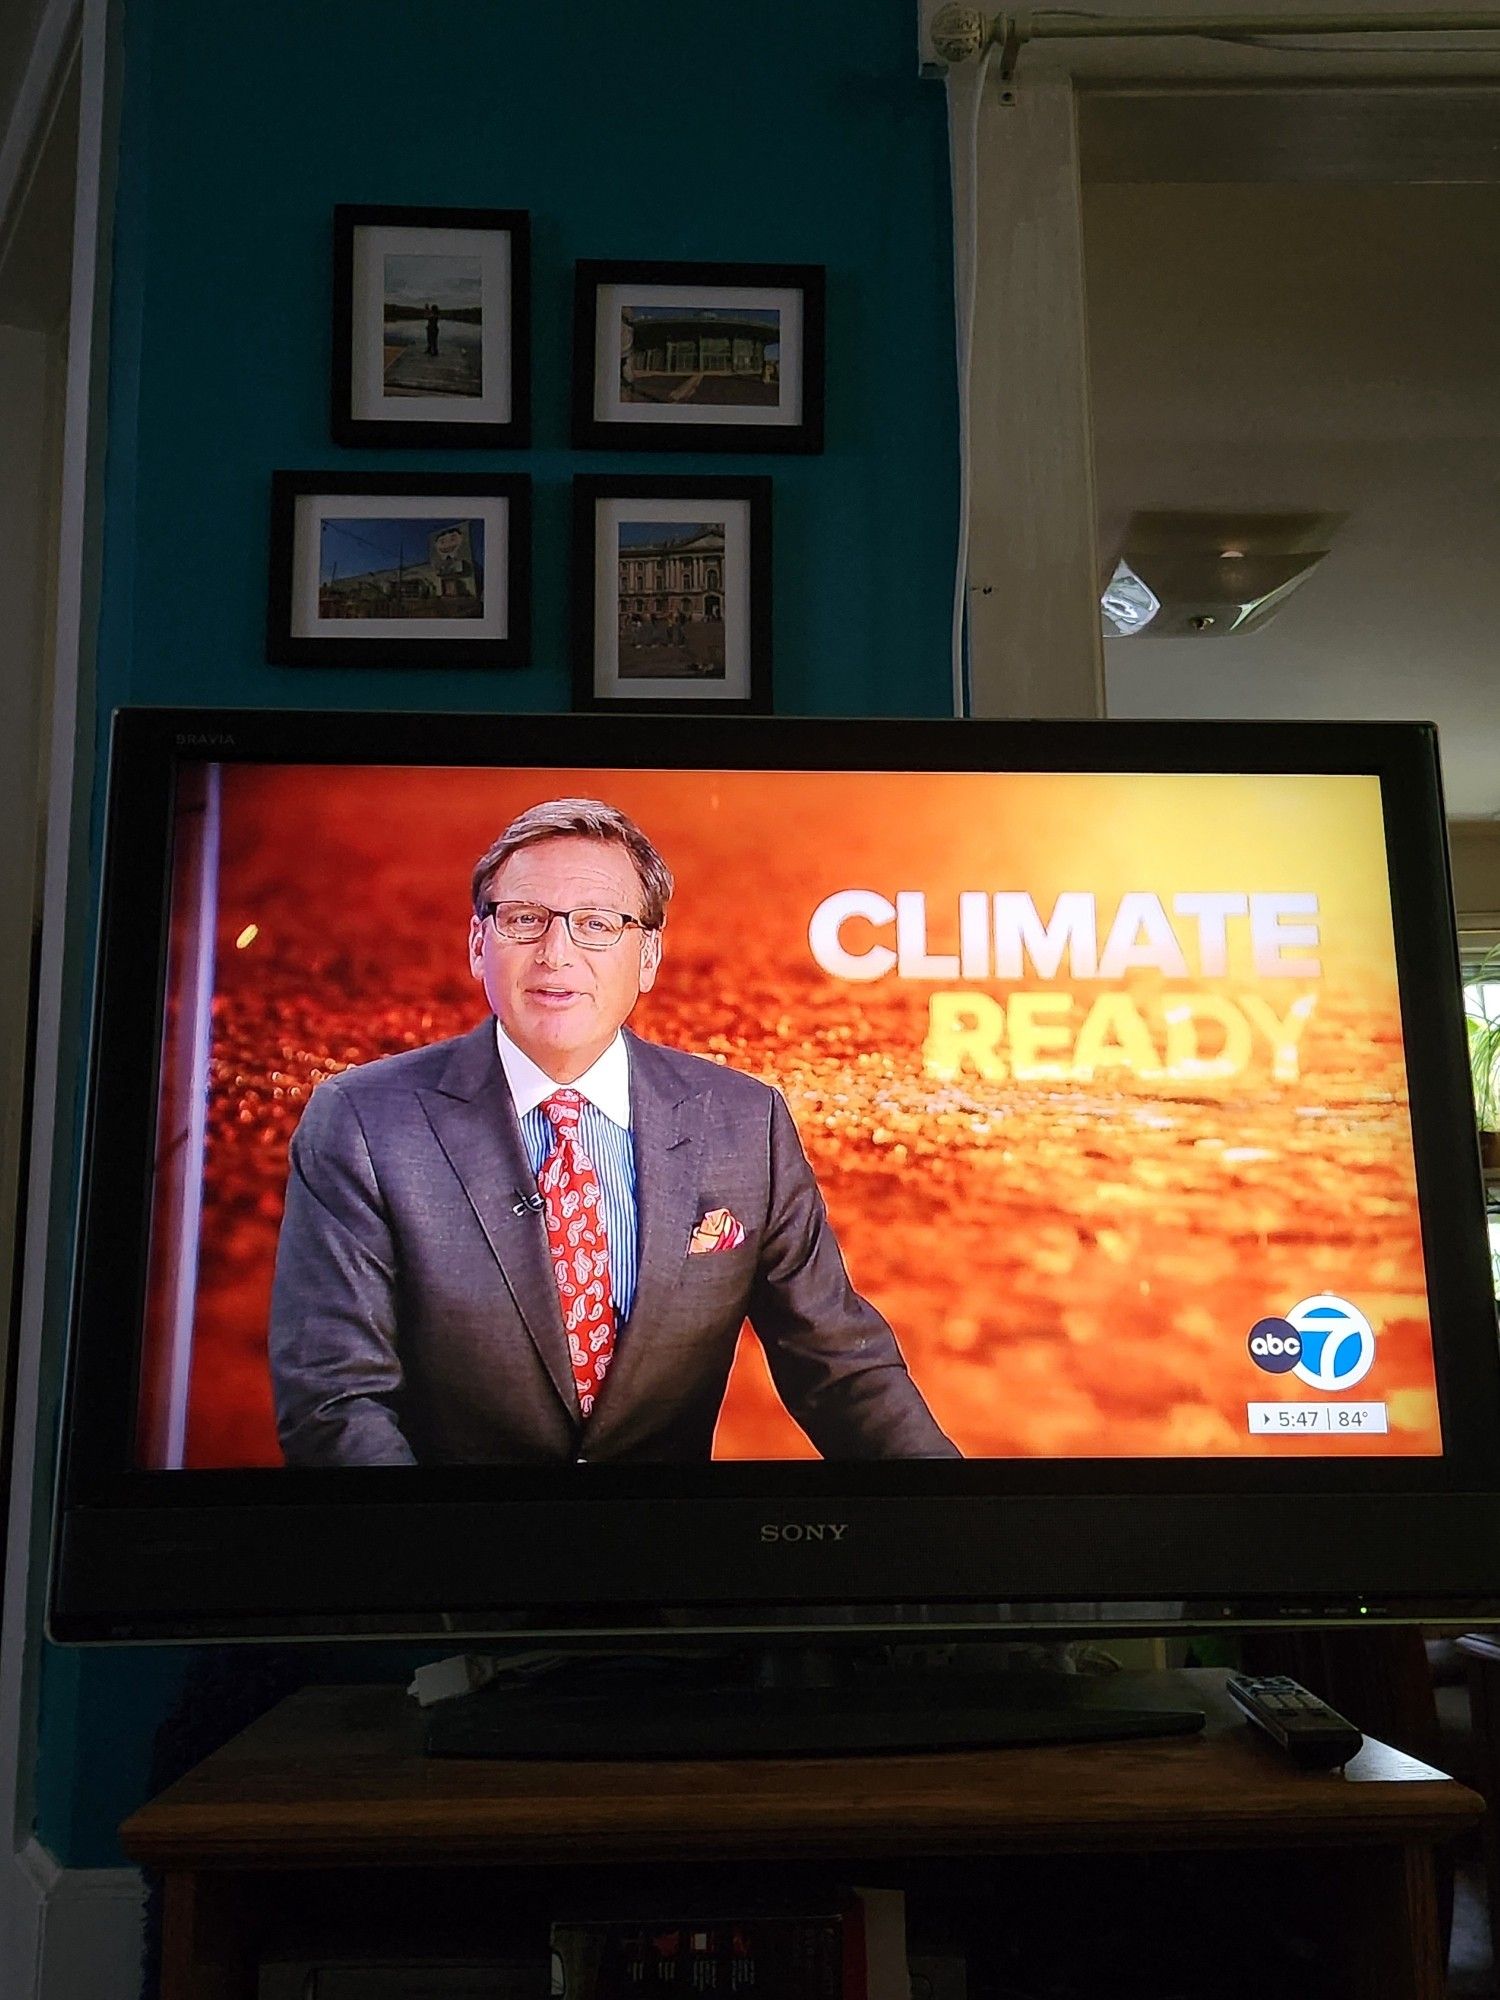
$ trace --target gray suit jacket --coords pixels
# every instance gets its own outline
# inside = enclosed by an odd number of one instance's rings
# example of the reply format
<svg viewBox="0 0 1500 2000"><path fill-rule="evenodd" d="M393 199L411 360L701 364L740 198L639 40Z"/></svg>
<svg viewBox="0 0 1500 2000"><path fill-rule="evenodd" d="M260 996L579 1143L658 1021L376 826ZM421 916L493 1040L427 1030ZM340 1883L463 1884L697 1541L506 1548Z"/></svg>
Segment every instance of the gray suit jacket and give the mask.
<svg viewBox="0 0 1500 2000"><path fill-rule="evenodd" d="M751 1318L784 1404L827 1459L957 1457L910 1378L888 1324L850 1285L818 1191L781 1094L745 1074L628 1036L640 1230L638 1291L590 1420L580 1418L542 1215L523 1200L536 1190L489 1019L466 1036L352 1069L317 1086L295 1133L273 1295L270 1352L280 1438L288 1463L313 1466L598 1461L707 1461L742 1319ZM737 1250L688 1255L689 1236L707 1209L728 1207L747 1232Z"/></svg>

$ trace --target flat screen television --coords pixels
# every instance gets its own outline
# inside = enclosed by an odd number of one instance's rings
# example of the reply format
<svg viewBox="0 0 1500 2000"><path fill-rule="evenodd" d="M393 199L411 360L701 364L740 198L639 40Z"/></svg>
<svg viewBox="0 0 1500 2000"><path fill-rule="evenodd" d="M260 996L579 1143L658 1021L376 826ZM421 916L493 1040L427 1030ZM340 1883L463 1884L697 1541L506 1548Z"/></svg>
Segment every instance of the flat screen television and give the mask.
<svg viewBox="0 0 1500 2000"><path fill-rule="evenodd" d="M1500 1384L1434 731L1426 726L802 720L662 714L499 717L133 710L113 723L85 1166L51 1596L51 1631L65 1641L240 1635L1050 1631L1486 1616L1500 1606Z"/></svg>

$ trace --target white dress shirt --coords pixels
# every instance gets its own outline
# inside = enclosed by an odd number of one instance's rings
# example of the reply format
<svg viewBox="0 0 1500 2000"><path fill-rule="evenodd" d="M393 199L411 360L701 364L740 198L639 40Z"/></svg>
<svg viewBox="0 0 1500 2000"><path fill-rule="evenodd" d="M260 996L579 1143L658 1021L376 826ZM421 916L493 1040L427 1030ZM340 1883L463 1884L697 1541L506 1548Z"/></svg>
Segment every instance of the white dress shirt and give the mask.
<svg viewBox="0 0 1500 2000"><path fill-rule="evenodd" d="M620 1031L586 1072L569 1086L560 1086L510 1039L497 1018L495 1026L499 1054L534 1177L556 1146L556 1133L541 1106L560 1088L569 1087L583 1099L579 1123L579 1144L594 1166L599 1182L617 1334L628 1318L638 1279L638 1229L635 1162L632 1139L629 1060L625 1039Z"/></svg>

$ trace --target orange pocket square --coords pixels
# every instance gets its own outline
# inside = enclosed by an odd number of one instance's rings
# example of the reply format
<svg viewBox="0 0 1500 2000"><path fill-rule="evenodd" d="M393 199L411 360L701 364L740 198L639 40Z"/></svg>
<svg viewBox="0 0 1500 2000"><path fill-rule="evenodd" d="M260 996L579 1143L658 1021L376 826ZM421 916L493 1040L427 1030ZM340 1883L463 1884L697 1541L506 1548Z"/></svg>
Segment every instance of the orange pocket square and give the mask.
<svg viewBox="0 0 1500 2000"><path fill-rule="evenodd" d="M720 1207L707 1211L692 1232L689 1245L689 1254L702 1254L733 1250L745 1241L745 1230L729 1209Z"/></svg>

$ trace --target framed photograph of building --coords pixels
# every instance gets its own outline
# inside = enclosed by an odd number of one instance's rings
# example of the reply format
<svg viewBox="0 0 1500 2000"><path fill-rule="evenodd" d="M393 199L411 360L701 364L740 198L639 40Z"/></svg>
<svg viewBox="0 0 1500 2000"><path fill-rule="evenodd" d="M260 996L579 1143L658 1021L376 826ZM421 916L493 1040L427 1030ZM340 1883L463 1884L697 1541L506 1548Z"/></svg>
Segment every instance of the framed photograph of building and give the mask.
<svg viewBox="0 0 1500 2000"><path fill-rule="evenodd" d="M332 367L332 435L340 445L376 446L525 448L530 442L529 218L523 211L344 205L335 208Z"/></svg>
<svg viewBox="0 0 1500 2000"><path fill-rule="evenodd" d="M771 481L765 477L682 477L626 478L583 476L574 480L574 707L598 710L656 708L764 713L771 712Z"/></svg>
<svg viewBox="0 0 1500 2000"><path fill-rule="evenodd" d="M580 261L575 281L573 446L580 448L817 453L823 449L824 339L824 270L819 266Z"/></svg>
<svg viewBox="0 0 1500 2000"><path fill-rule="evenodd" d="M530 480L521 475L433 475L408 477L331 471L277 471L272 482L267 651L270 661L295 666L516 666L526 663L530 637L529 561L531 496Z"/></svg>

